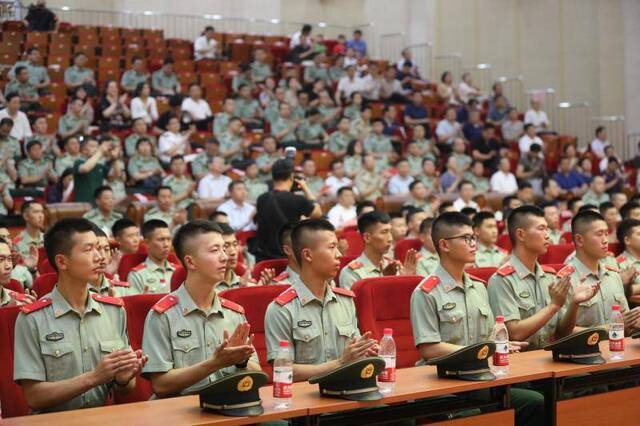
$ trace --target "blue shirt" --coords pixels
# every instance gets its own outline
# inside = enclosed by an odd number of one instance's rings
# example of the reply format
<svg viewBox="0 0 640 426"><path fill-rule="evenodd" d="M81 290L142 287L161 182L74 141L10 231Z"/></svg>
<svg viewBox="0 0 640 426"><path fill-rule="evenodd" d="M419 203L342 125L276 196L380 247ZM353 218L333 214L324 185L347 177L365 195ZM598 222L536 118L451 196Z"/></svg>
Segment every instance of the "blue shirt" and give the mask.
<svg viewBox="0 0 640 426"><path fill-rule="evenodd" d="M570 191L574 188L579 187L586 183L587 183L587 179L580 173L572 169L567 176L559 172L555 174L554 178L560 187L566 191Z"/></svg>
<svg viewBox="0 0 640 426"><path fill-rule="evenodd" d="M428 118L428 113L427 109L424 105L420 105L416 106L414 103L410 103L405 106L404 111L404 115L409 117L413 119L424 119Z"/></svg>
<svg viewBox="0 0 640 426"><path fill-rule="evenodd" d="M440 182L442 188L442 192L446 192L449 187L455 182L456 178L456 176L451 173L447 171L441 175Z"/></svg>
<svg viewBox="0 0 640 426"><path fill-rule="evenodd" d="M459 123L465 123L468 121L469 117L469 113L465 106L462 106L457 110L456 119Z"/></svg>
<svg viewBox="0 0 640 426"><path fill-rule="evenodd" d="M482 132L483 126L481 122L476 125L472 125L474 124L468 122L463 125L463 133L466 139L472 143L477 141L482 138Z"/></svg>
<svg viewBox="0 0 640 426"><path fill-rule="evenodd" d="M362 39L358 40L352 39L353 40L348 40L346 44L347 48L353 48L356 52L361 54L362 56L366 56L367 46L366 42Z"/></svg>

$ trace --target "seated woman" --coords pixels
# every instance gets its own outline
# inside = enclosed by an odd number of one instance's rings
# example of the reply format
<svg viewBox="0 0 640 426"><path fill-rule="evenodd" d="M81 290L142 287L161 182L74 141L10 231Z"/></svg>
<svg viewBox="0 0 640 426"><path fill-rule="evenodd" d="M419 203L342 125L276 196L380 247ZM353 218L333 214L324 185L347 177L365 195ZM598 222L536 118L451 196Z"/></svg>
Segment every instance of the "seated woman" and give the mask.
<svg viewBox="0 0 640 426"><path fill-rule="evenodd" d="M107 125L113 129L126 129L130 127L131 112L127 104L128 95L125 93L121 95L119 93L119 87L117 81L110 80L105 83L104 90L104 94L99 103L99 108L101 116L101 125Z"/></svg>
<svg viewBox="0 0 640 426"><path fill-rule="evenodd" d="M156 100L151 95L151 88L150 84L146 82L138 83L135 94L136 97L131 100L131 116L133 120L137 120L139 118L143 119L146 124L149 125L158 120L159 116L158 113Z"/></svg>

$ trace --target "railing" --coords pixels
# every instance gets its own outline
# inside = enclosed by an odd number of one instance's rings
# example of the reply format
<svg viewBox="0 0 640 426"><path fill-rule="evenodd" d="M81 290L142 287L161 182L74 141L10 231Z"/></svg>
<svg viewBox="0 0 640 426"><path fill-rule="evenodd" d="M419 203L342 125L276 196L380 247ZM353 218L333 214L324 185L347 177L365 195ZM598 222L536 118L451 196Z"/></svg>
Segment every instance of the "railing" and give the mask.
<svg viewBox="0 0 640 426"><path fill-rule="evenodd" d="M591 141L590 137L592 133L591 112L589 104L585 102L581 103L576 103L562 102L557 105L558 111L557 115L558 117L557 125L553 128L559 133L572 135L577 137L577 146L580 148L586 148Z"/></svg>
<svg viewBox="0 0 640 426"><path fill-rule="evenodd" d="M401 53L405 46L405 34L401 32L394 33L388 33L379 35L378 52L380 58L389 60L391 64L400 59Z"/></svg>
<svg viewBox="0 0 640 426"><path fill-rule="evenodd" d="M592 117L591 130L590 138L595 137L595 129L600 126L604 126L607 130L608 140L614 147L616 152L625 160L630 159L633 155L628 155L632 152L628 151L629 148L626 144L626 137L625 120L624 116L600 116L598 117Z"/></svg>
<svg viewBox="0 0 640 426"><path fill-rule="evenodd" d="M542 110L545 111L551 123L551 127L555 129L558 124L558 120L556 98L555 90L551 88L545 89L533 89L526 92L526 104L523 109L525 112L529 107L531 99L535 98L540 101Z"/></svg>
<svg viewBox="0 0 640 426"><path fill-rule="evenodd" d="M628 134L627 135L627 139L626 150L621 152L626 153L625 160L630 159L639 154L640 154L640 150L637 148L640 143L640 132L633 132Z"/></svg>
<svg viewBox="0 0 640 426"><path fill-rule="evenodd" d="M527 108L524 86L524 80L522 76L512 77L507 77L503 76L498 78L494 81L502 83L503 89L503 93L509 101L510 105L518 109L518 111L523 112Z"/></svg>
<svg viewBox="0 0 640 426"><path fill-rule="evenodd" d="M432 81L436 80L436 75L433 56L434 52L433 45L429 43L417 43L405 47L410 50L412 54L412 60L417 67L420 73L422 78Z"/></svg>
<svg viewBox="0 0 640 426"><path fill-rule="evenodd" d="M438 83L443 72L448 71L452 73L454 81L458 81L461 75L462 71L462 55L459 53L452 53L448 54L441 54L435 55L435 67L436 79Z"/></svg>
<svg viewBox="0 0 640 426"><path fill-rule="evenodd" d="M478 65L463 68L464 72L469 72L471 76L474 86L478 88L482 94L486 95L490 94L493 83L492 70L490 64L478 64Z"/></svg>

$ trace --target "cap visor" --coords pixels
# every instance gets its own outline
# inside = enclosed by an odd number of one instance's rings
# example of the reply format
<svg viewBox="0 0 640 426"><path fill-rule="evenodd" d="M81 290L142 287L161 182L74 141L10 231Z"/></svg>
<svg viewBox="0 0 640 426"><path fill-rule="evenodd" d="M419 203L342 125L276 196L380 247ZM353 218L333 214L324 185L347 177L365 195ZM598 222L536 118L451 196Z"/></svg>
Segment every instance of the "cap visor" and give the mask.
<svg viewBox="0 0 640 426"><path fill-rule="evenodd" d="M241 417L250 416L248 417L255 416L261 416L264 412L262 405L255 405L255 406L243 408L218 410L219 413L226 416Z"/></svg>
<svg viewBox="0 0 640 426"><path fill-rule="evenodd" d="M378 391L374 391L365 393L357 394L353 394L341 396L341 398L349 400L360 401L374 401L381 400L384 396Z"/></svg>
<svg viewBox="0 0 640 426"><path fill-rule="evenodd" d="M447 377L450 378L456 378L461 380L470 381L488 381L495 380L496 376L492 373L490 372L486 372L484 373L473 374L454 376L456 377Z"/></svg>
<svg viewBox="0 0 640 426"><path fill-rule="evenodd" d="M591 357L576 359L571 360L571 362L579 364L590 365L606 364L606 360L601 356L599 355Z"/></svg>

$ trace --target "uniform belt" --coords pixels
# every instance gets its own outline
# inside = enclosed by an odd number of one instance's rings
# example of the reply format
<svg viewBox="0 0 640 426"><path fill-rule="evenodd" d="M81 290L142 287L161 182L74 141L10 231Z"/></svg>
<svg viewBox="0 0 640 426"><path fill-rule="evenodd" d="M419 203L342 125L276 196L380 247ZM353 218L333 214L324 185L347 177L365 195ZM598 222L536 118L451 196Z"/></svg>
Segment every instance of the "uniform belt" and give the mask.
<svg viewBox="0 0 640 426"><path fill-rule="evenodd" d="M222 410L235 409L246 408L254 406L259 405L262 403L262 399L257 401L250 402L246 403L229 405L216 405L204 402L203 403L203 407L206 408L218 410Z"/></svg>
<svg viewBox="0 0 640 426"><path fill-rule="evenodd" d="M370 392L377 391L379 387L369 387L371 388L366 388L354 390L348 390L336 391L324 389L321 390L321 393L328 395L352 395Z"/></svg>
<svg viewBox="0 0 640 426"><path fill-rule="evenodd" d="M454 376L459 376L463 375L476 374L490 372L490 368L485 368L483 369L470 370L460 371L452 371L446 370L444 371L445 375Z"/></svg>
<svg viewBox="0 0 640 426"><path fill-rule="evenodd" d="M593 352L595 353L581 354L558 354L558 358L563 359L579 359L599 356L602 354L599 352Z"/></svg>

